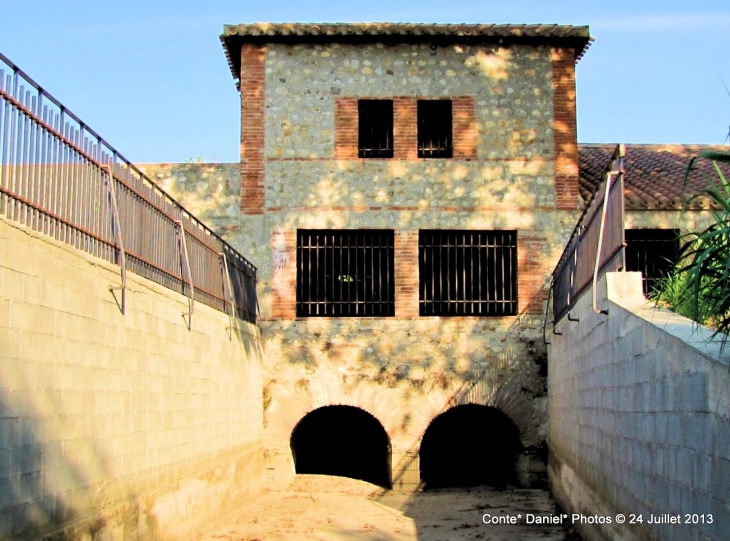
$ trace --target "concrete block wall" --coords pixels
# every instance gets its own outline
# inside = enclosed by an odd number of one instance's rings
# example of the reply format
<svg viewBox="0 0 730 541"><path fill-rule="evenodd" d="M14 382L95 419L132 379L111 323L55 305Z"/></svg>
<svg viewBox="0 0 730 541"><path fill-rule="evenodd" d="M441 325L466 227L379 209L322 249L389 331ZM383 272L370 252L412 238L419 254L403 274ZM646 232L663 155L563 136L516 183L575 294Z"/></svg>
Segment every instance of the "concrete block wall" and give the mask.
<svg viewBox="0 0 730 541"><path fill-rule="evenodd" d="M556 329L563 335L550 335L548 383L549 409L549 475L557 500L571 512L615 518L611 524L576 524L586 540L727 540L730 530L730 350L721 351L719 340L708 340L713 333L678 315L654 306L642 297L640 273L610 273L599 283L599 308L608 310L608 315L592 313L590 289L570 314L581 321L561 320ZM643 523L617 525L615 514L642 515ZM667 514L679 518L682 524L648 524ZM698 523L684 524L687 519Z"/></svg>
<svg viewBox="0 0 730 541"><path fill-rule="evenodd" d="M129 272L125 315L121 312L108 286L120 284L119 268L4 219L0 219L0 539L126 540L183 538L191 528L255 494L261 485L264 468L262 440L262 379L260 333L256 326L236 320L198 302L189 330L181 314L188 311L187 298Z"/></svg>

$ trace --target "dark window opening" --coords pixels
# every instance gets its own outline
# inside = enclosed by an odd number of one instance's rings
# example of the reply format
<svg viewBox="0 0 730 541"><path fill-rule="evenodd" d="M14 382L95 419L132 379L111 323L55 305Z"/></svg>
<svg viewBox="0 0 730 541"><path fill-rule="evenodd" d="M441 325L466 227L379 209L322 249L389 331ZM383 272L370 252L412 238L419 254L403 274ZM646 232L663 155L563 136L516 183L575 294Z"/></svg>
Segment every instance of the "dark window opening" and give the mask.
<svg viewBox="0 0 730 541"><path fill-rule="evenodd" d="M419 312L421 316L503 316L517 314L517 231L424 230L419 233Z"/></svg>
<svg viewBox="0 0 730 541"><path fill-rule="evenodd" d="M298 317L385 317L394 315L394 232L390 230L297 230L297 263L296 312Z"/></svg>
<svg viewBox="0 0 730 541"><path fill-rule="evenodd" d="M453 154L452 133L452 100L418 100L417 105L418 158L452 158Z"/></svg>
<svg viewBox="0 0 730 541"><path fill-rule="evenodd" d="M488 485L499 487L509 484L517 484L515 468L517 457L523 451L517 427L504 413L495 408L478 405L461 405L453 408L435 418L428 427L423 437L420 449L420 475L426 489L444 487Z"/></svg>
<svg viewBox="0 0 730 541"><path fill-rule="evenodd" d="M358 157L363 158L393 158L393 100L358 100Z"/></svg>
<svg viewBox="0 0 730 541"><path fill-rule="evenodd" d="M644 294L647 295L659 285L660 280L668 275L675 265L679 248L679 229L630 229L625 231L626 249L626 271L640 271L643 275L643 286Z"/></svg>
<svg viewBox="0 0 730 541"><path fill-rule="evenodd" d="M327 406L310 412L296 426L291 437L291 447L294 460L296 473L341 476L362 480L386 488L390 488L390 463L391 449L388 435L378 420L370 414L358 408L350 406Z"/></svg>

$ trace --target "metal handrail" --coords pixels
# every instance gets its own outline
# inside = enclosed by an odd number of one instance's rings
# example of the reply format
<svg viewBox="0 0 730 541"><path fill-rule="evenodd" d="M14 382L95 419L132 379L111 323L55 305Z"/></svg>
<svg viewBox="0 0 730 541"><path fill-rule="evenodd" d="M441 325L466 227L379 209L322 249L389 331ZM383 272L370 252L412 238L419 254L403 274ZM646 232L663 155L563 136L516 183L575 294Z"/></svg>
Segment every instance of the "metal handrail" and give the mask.
<svg viewBox="0 0 730 541"><path fill-rule="evenodd" d="M592 282L592 307L595 314L608 314L608 310L602 310L597 308L597 284L601 257L601 252L603 241L603 237L605 225L605 220L610 192L612 173L609 172L606 179L607 185L604 192L604 199L601 211L601 217L595 259Z"/></svg>
<svg viewBox="0 0 730 541"><path fill-rule="evenodd" d="M6 57L0 53L0 210L6 217L121 266L122 284L111 289L122 291L121 308L124 312L128 270L184 293L186 282L191 283L191 296L199 296L201 301L226 312L230 302L236 315L255 322L258 303L256 297L256 268L218 235L198 220ZM228 281L229 295L225 293L221 278L207 271L221 252L225 252L230 260ZM185 270L176 265L169 241L177 227L181 228L185 250ZM109 201L108 205L100 204L102 199Z"/></svg>
<svg viewBox="0 0 730 541"><path fill-rule="evenodd" d="M114 186L114 178L111 164L102 167L107 171L108 177L108 183L112 206L112 210L115 223L115 230L117 246L119 251L119 262L121 269L121 276L122 282L121 286L110 286L110 290L121 290L121 312L125 314L127 281L126 270L126 254L124 248L123 240L116 196L116 190Z"/></svg>
<svg viewBox="0 0 730 541"><path fill-rule="evenodd" d="M593 307L597 311L596 284L599 276L611 268L616 271L624 268L624 215L623 178L625 146L621 143L616 148L604 174L604 179L584 209L552 274L553 320L554 325L570 311L576 300L587 287L593 285ZM606 244L607 221L610 222L609 233L610 243ZM591 251L586 252L587 246ZM594 242L596 247L593 252Z"/></svg>
<svg viewBox="0 0 730 541"><path fill-rule="evenodd" d="M179 227L179 233L181 238L180 245L180 256L184 261L188 276L190 291L190 308L188 312L183 315L191 316L194 312L194 304L195 300L194 296L195 290L192 273L190 265L190 260L187 247L184 224L181 220L176 220L176 223Z"/></svg>

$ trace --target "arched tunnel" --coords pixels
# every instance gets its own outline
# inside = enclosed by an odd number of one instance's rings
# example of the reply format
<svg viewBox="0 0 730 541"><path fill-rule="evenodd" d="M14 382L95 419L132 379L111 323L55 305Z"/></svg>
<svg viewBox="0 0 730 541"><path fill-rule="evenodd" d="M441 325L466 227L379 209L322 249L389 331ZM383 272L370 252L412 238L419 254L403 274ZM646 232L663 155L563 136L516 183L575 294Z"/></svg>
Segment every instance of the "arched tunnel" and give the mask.
<svg viewBox="0 0 730 541"><path fill-rule="evenodd" d="M361 409L350 406L326 406L308 413L296 426L291 435L291 448L297 473L320 474L349 477L366 481L386 488L390 488L390 465L391 451L389 438L384 428L375 417Z"/></svg>
<svg viewBox="0 0 730 541"><path fill-rule="evenodd" d="M489 485L497 487L516 483L515 465L517 457L522 450L519 431L513 422L499 409L480 405L461 405L444 412L433 420L424 434L420 449L420 474L426 488Z"/></svg>

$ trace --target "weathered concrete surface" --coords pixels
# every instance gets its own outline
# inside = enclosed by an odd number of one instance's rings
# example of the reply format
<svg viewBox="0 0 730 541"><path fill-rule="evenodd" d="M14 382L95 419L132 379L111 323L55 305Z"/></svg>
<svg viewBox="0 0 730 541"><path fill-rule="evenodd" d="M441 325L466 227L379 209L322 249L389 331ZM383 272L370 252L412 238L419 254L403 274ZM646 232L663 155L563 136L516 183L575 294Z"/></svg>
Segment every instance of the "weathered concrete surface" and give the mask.
<svg viewBox="0 0 730 541"><path fill-rule="evenodd" d="M281 491L268 492L251 505L233 512L191 536L191 541L212 541L218 539L233 541L274 540L281 541L343 541L356 539L366 541L471 541L475 540L546 541L580 541L569 528L556 524L526 524L526 515L558 516L554 504L546 490L515 490L495 491L480 487L411 493L384 492L365 482L344 478L298 474L293 483ZM516 517L517 524L484 524L484 514L501 517L508 515Z"/></svg>
<svg viewBox="0 0 730 541"><path fill-rule="evenodd" d="M654 306L643 298L640 273L610 273L598 283L599 307L608 310L608 316L592 312L590 291L583 295L571 315L580 319L579 323L563 319L556 328L563 335L552 335L549 353L549 411L550 479L557 499L566 509L580 513L614 518L611 524L581 526L584 537L591 540L636 539L687 540L726 540L730 532L730 351L721 352L719 340L709 340L711 332L678 315ZM696 515L698 524L648 524L651 516L678 515L682 523ZM642 515L643 524L628 524L630 515ZM627 523L620 526L614 519L617 512L627 516Z"/></svg>
<svg viewBox="0 0 730 541"><path fill-rule="evenodd" d="M264 469L262 439L262 380L260 334L256 326L235 320L232 333L225 329L232 323L227 315L197 303L189 331L182 314L188 311L188 298L129 273L126 312L122 314L108 286L120 284L119 268L12 222L0 218L0 539L54 538L75 541L174 538L259 490Z"/></svg>

